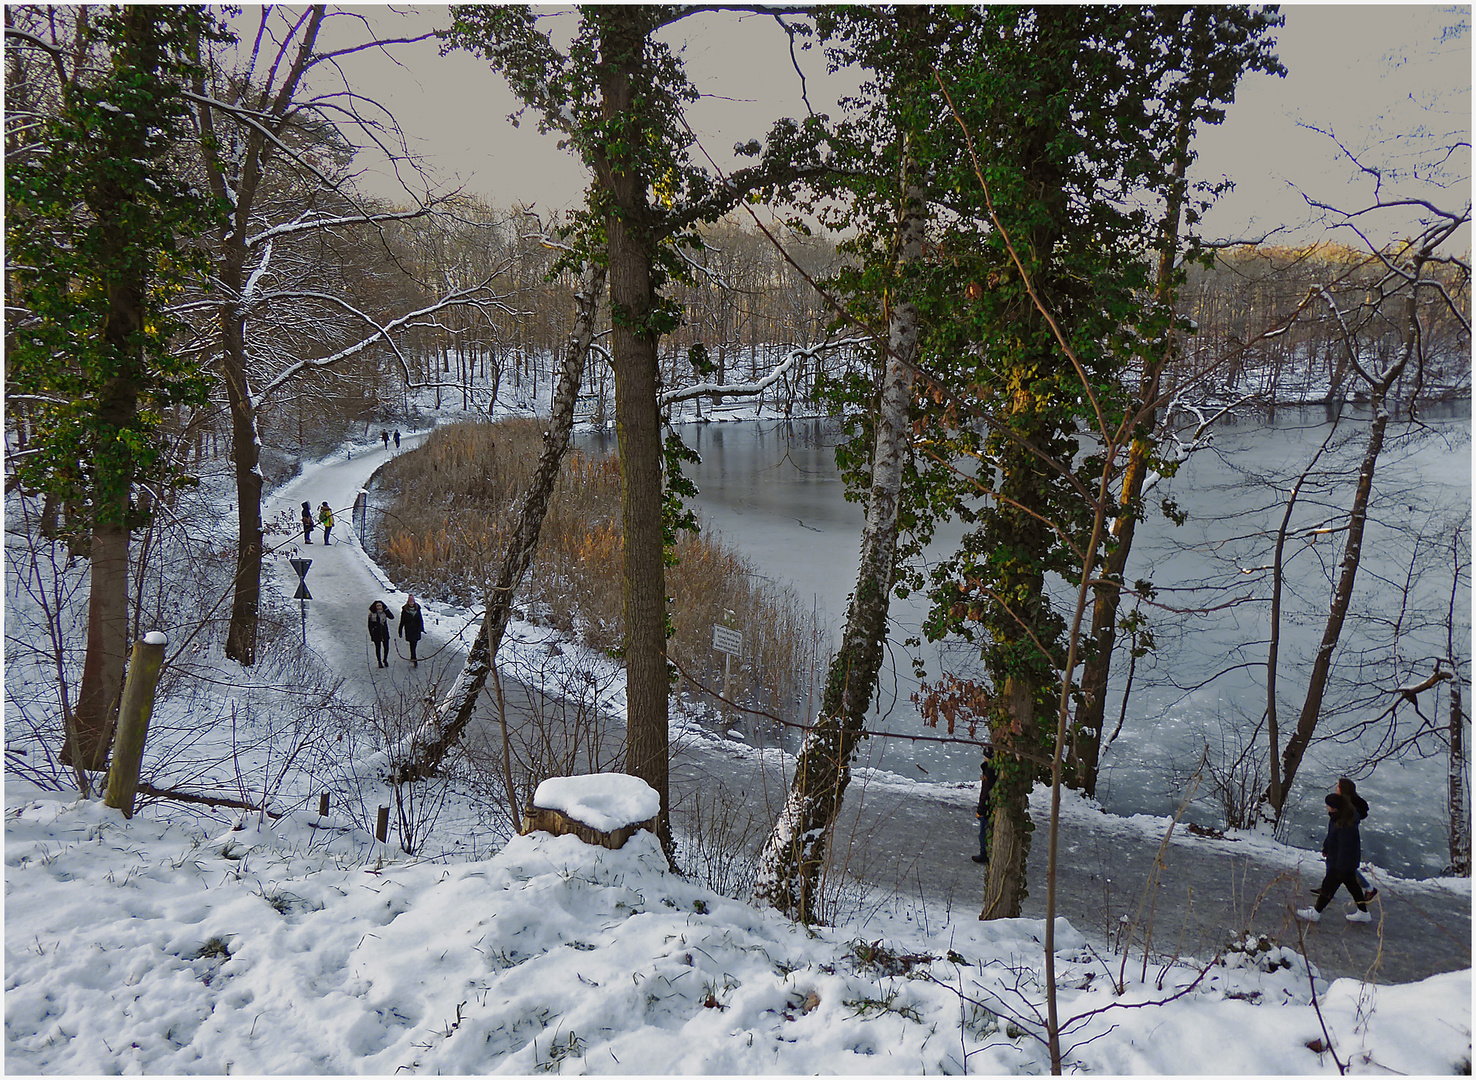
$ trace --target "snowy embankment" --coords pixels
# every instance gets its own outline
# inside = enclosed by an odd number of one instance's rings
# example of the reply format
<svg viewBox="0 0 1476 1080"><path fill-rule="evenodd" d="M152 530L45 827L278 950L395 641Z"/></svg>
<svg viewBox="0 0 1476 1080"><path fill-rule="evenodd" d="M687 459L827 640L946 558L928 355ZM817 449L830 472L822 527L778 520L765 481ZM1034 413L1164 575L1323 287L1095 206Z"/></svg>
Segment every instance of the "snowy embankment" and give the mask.
<svg viewBox="0 0 1476 1080"><path fill-rule="evenodd" d="M12 1073L391 1073L396 1072L879 1073L1043 1071L1040 921L961 922L941 941L899 922L882 938L842 926L811 932L670 874L649 833L614 852L539 834L514 839L492 858L458 862L377 861L382 848L363 833L300 812L259 828L254 818L235 829L149 809L129 823L100 804L11 782L6 797L6 1070ZM1470 971L1386 988L1313 976L1290 950L1227 955L1234 966L1149 968L1146 983L1128 962L1124 993L1114 992L1120 963L1096 956L1063 919L1057 970L1067 1067L1096 1073L1335 1073L1335 1057L1359 1070L1441 1074L1470 1067Z"/></svg>

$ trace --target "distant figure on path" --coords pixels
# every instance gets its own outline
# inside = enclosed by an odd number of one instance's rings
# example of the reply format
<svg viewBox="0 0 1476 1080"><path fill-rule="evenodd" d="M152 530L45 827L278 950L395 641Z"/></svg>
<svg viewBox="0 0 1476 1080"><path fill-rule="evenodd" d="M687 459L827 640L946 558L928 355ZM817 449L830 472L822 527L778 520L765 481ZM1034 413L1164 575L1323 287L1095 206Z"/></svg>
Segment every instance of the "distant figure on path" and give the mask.
<svg viewBox="0 0 1476 1080"><path fill-rule="evenodd" d="M416 654L417 644L424 632L424 628L422 612L413 595L410 595L402 609L398 625L398 634L406 640L409 650L412 666L419 666Z"/></svg>
<svg viewBox="0 0 1476 1080"><path fill-rule="evenodd" d="M1356 812L1360 827L1361 837L1361 822L1369 815L1369 805L1362 797L1358 795L1355 783L1350 778L1342 777L1337 782L1336 792L1349 800ZM1373 900L1378 894L1378 889L1371 886L1360 869L1357 873L1359 885L1364 889L1366 900Z"/></svg>
<svg viewBox="0 0 1476 1080"><path fill-rule="evenodd" d="M304 540L306 544L312 545L312 534L314 527L314 520L312 510L309 502L305 501L301 504L301 516L304 533Z"/></svg>
<svg viewBox="0 0 1476 1080"><path fill-rule="evenodd" d="M389 438L389 434L387 430L382 429L381 435L386 451L388 448Z"/></svg>
<svg viewBox="0 0 1476 1080"><path fill-rule="evenodd" d="M981 763L981 789L976 814L979 824L979 854L971 857L975 863L988 864L992 819L991 792L997 780L997 771L992 763L993 747L987 744L983 749L984 759Z"/></svg>
<svg viewBox="0 0 1476 1080"><path fill-rule="evenodd" d="M334 524L334 517L328 503L325 500L320 506L318 516L318 521L323 526L324 544L327 545L331 543L330 534Z"/></svg>
<svg viewBox="0 0 1476 1080"><path fill-rule="evenodd" d="M394 441L396 449L399 449L401 444L401 433L397 428L393 434Z"/></svg>
<svg viewBox="0 0 1476 1080"><path fill-rule="evenodd" d="M384 601L376 600L370 605L367 623L369 636L374 645L376 660L380 668L387 667L390 650L390 632L391 614Z"/></svg>
<svg viewBox="0 0 1476 1080"><path fill-rule="evenodd" d="M1367 899L1357 879L1357 873L1361 852L1356 810L1350 800L1334 792L1325 797L1329 818L1329 829L1323 845L1323 854L1327 861L1327 870L1313 908L1297 909L1296 916L1310 922L1318 922L1339 886L1345 886L1356 903L1358 910L1345 916L1349 922L1372 922L1372 917L1367 908Z"/></svg>

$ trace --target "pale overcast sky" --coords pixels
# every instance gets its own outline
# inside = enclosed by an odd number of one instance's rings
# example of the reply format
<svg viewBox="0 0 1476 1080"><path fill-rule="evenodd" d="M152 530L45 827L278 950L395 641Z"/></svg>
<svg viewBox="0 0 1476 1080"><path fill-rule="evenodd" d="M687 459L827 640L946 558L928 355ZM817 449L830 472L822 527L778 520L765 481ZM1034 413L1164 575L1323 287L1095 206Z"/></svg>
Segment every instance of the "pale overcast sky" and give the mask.
<svg viewBox="0 0 1476 1080"><path fill-rule="evenodd" d="M1462 207L1469 199L1471 80L1470 7L1411 5L1297 5L1284 7L1285 25L1276 35L1286 79L1256 75L1244 79L1223 126L1202 131L1197 140L1199 177L1231 176L1237 186L1208 217L1206 232L1221 237L1255 235L1280 224L1298 227L1286 238L1302 242L1317 236L1301 193L1350 209L1369 203L1371 184L1349 182L1353 170L1332 141L1303 125L1330 130L1350 149L1378 163L1408 165L1422 131L1443 146L1450 131L1467 144L1451 172L1460 182L1441 201ZM428 167L449 187L458 184L498 206L532 202L545 211L579 203L587 178L581 165L550 136L539 135L531 113L516 130L505 119L517 104L501 79L479 58L460 52L440 57L434 44L396 47L399 68L368 54L347 70L358 89L389 104ZM714 14L697 15L676 25L691 76L705 98L688 113L705 146L726 169L734 142L764 135L773 118L803 114L799 80L791 64L786 37L769 16ZM358 8L386 33L399 36L446 25L444 7ZM825 73L821 57L814 51L799 56L816 111L834 110L834 98L846 89ZM366 157L360 163L371 191L393 197L395 183Z"/></svg>

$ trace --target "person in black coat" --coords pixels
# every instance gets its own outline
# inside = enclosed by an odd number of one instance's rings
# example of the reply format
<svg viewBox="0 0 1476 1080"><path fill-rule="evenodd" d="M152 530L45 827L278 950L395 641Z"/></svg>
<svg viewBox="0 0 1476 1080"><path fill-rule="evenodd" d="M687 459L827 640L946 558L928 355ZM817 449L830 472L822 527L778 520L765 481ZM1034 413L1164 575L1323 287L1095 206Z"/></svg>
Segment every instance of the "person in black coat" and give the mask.
<svg viewBox="0 0 1476 1080"><path fill-rule="evenodd" d="M398 625L398 634L406 640L409 650L412 666L419 666L416 654L417 643L424 633L423 617L419 606L412 594L402 609Z"/></svg>
<svg viewBox="0 0 1476 1080"><path fill-rule="evenodd" d="M309 502L305 501L302 504L301 517L304 533L304 540L306 544L312 544L312 534L314 527L314 519L311 507Z"/></svg>
<svg viewBox="0 0 1476 1080"><path fill-rule="evenodd" d="M388 666L388 659L390 652L390 633L391 613L383 601L377 600L370 605L367 623L369 636L374 645L377 664L382 668Z"/></svg>
<svg viewBox="0 0 1476 1080"><path fill-rule="evenodd" d="M1297 915L1307 921L1317 922L1339 886L1347 887L1359 910L1346 916L1349 922L1369 922L1372 918L1367 908L1367 899L1358 881L1357 874L1361 853L1356 811L1352 802L1342 795L1334 793L1326 796L1325 802L1329 816L1329 827L1323 846L1323 854L1327 861L1327 869L1314 908L1298 909Z"/></svg>
<svg viewBox="0 0 1476 1080"><path fill-rule="evenodd" d="M974 862L984 864L988 862L992 820L991 794L997 779L997 772L992 762L993 747L986 745L983 750L984 759L981 763L981 784L976 816L979 822L979 854L971 857Z"/></svg>
<svg viewBox="0 0 1476 1080"><path fill-rule="evenodd" d="M1356 812L1361 832L1361 823L1369 815L1369 805L1362 797L1358 795L1355 783L1350 778L1342 777L1338 780L1336 791L1350 801ZM1371 887L1365 876L1359 870L1358 875L1359 886L1363 888L1367 900L1372 900L1377 896L1378 892L1377 888Z"/></svg>

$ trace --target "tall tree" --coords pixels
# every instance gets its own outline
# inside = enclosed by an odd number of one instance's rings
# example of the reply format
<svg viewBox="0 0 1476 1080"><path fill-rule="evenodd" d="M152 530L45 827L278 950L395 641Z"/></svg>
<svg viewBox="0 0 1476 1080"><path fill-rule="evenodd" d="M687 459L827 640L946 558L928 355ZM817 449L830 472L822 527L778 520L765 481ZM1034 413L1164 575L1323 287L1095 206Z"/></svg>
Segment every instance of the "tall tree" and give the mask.
<svg viewBox="0 0 1476 1080"><path fill-rule="evenodd" d="M869 421L857 435L860 457L852 488L864 488L867 507L856 584L849 601L842 639L828 671L820 711L802 743L786 800L761 854L754 889L754 898L807 923L819 915L818 887L830 836L850 780L850 762L861 739L884 653L904 505L904 475L910 458L909 429L921 317L912 294L922 267L929 208L928 168L917 160L917 146L942 104L931 65L968 33L950 11L890 7L821 14L817 29L829 44L833 64L858 64L876 73L850 105L857 115L834 132L836 171L816 188L823 197L846 192L845 209L831 224L859 233L847 246L860 258L859 270L840 276L837 290L853 298L859 320L884 327L872 380L852 389L869 407Z"/></svg>
<svg viewBox="0 0 1476 1080"><path fill-rule="evenodd" d="M221 36L207 12L192 7L140 5L94 10L72 44L80 57L97 51L98 69L84 63L69 74L53 45L7 31L7 38L54 51L60 83L60 106L21 155L7 155L7 257L12 310L20 312L6 369L8 399L25 399L37 434L18 466L20 483L84 506L91 535L91 569L86 656L75 716L68 718L65 758L83 770L105 767L128 652L128 561L130 533L146 519L139 484L166 482L172 475L158 434L166 411L203 403L207 386L195 362L170 347L178 325L167 305L205 266L195 240L218 221L218 205L194 192L181 176L180 146L190 117L181 91L194 72L193 46L199 35Z"/></svg>
<svg viewBox="0 0 1476 1080"><path fill-rule="evenodd" d="M518 520L485 601L484 618L459 676L436 709L433 725L414 739L409 759L399 767L399 780L416 780L430 774L457 742L469 724L482 691L492 673L500 645L511 616L515 594L532 562L573 428L575 407L595 328L595 322L604 281L603 265L586 261L576 302L578 310L573 329L563 347L563 357L551 404L551 416L539 461L519 506Z"/></svg>
<svg viewBox="0 0 1476 1080"><path fill-rule="evenodd" d="M1164 25L1157 37L1165 46L1155 63L1158 101L1152 104L1153 129L1144 139L1145 152L1158 158L1158 175L1144 183L1162 205L1153 245L1156 261L1153 302L1160 312L1171 313L1160 337L1151 342L1134 365L1140 372L1137 391L1130 407L1135 415L1132 439L1118 482L1119 511L1114 520L1093 602L1091 630L1072 733L1072 784L1095 795L1107 694L1125 572L1138 522L1143 515L1144 483L1157 452L1157 423L1163 402L1164 376L1178 356L1183 327L1173 315L1188 263L1199 253L1192 235L1186 245L1182 233L1186 226L1192 228L1221 185L1190 184L1188 169L1194 160L1193 139L1198 126L1219 124L1242 76L1250 70L1285 74L1273 55L1268 34L1280 21L1274 10L1200 6L1152 9Z"/></svg>
<svg viewBox="0 0 1476 1080"><path fill-rule="evenodd" d="M1470 223L1470 204L1453 213L1433 208L1420 233L1369 257L1383 271L1374 288L1364 292L1363 302L1350 310L1339 309L1337 299L1325 288L1322 293L1338 324L1346 360L1367 399L1370 417L1359 468L1341 530L1343 545L1319 644L1312 660L1295 725L1282 748L1276 700L1277 654L1280 618L1274 618L1268 661L1268 732L1270 743L1270 778L1263 800L1263 816L1271 825L1281 822L1290 789L1324 714L1324 701L1362 560L1362 550L1378 464L1392 417L1391 392L1410 371L1416 372L1415 386L1424 382L1418 372L1424 361L1422 294L1428 291L1441 298L1442 306L1470 325L1433 270L1449 258L1441 249ZM1402 337L1395 349L1386 352L1365 339L1389 323L1397 327ZM1277 562L1286 529L1285 518L1278 539ZM1295 490L1285 510L1289 519L1295 500ZM1280 594L1279 572L1272 586Z"/></svg>
<svg viewBox="0 0 1476 1080"><path fill-rule="evenodd" d="M236 568L225 654L245 666L255 663L263 559L261 411L269 400L311 370L324 370L392 341L394 334L431 320L438 309L483 300L485 282L440 291L438 300L388 318L371 316L292 251L293 244L356 228L370 236L387 223L420 217L430 210L425 202L407 210L376 209L353 196L346 171L353 152L335 120L379 138L381 126L394 127L374 102L349 90L328 95L307 85L314 71L351 53L422 39L380 39L364 44L327 49L320 40L333 14L321 3L298 11L269 6L236 15L256 22L253 48L245 54L212 50L202 41L189 97L195 109L199 156L208 188L230 211L213 238L216 295L202 307L213 312L212 344L230 420L237 512ZM283 333L288 312L294 325L313 323L304 333ZM355 107L343 111L339 96L345 96Z"/></svg>
<svg viewBox="0 0 1476 1080"><path fill-rule="evenodd" d="M667 631L663 467L657 343L680 322L680 312L665 297L664 286L683 271L674 248L700 242L691 230L699 222L717 220L751 191L774 181L776 170L793 173L798 131L793 123L775 130L762 162L719 182L690 159L692 137L682 117L683 106L697 97L677 56L656 32L702 9L655 5L582 6L573 39L566 52L556 47L531 8L453 6L451 28L443 34L449 45L483 54L525 103L539 112L541 129L560 132L595 175L584 210L578 217L590 247L603 253L611 307L616 426L621 464L627 702L627 769L660 793L662 838L669 840L668 703L671 674L665 652Z"/></svg>
<svg viewBox="0 0 1476 1080"><path fill-rule="evenodd" d="M1070 629L1051 598L1049 583L1059 579L1080 587L1093 579L1103 521L1111 515L1106 482L1135 424L1126 375L1144 372L1148 345L1169 340L1168 306L1152 301L1147 255L1154 245L1153 197L1171 203L1176 119L1163 105L1166 81L1179 81L1186 29L1181 10L1046 7L991 10L977 57L949 69L958 126L969 134L967 152L951 152L960 219L952 249L969 274L971 302L952 323L950 384L956 392L926 419L925 432L938 446L929 484L973 529L957 553L934 570L930 635L955 634L978 644L989 682L983 691L1001 780L995 787L993 841L982 918L1019 914L1031 832L1025 801L1037 775L1060 770L1059 737L1073 685L1079 607ZM954 460L962 455L978 463L964 476Z"/></svg>

